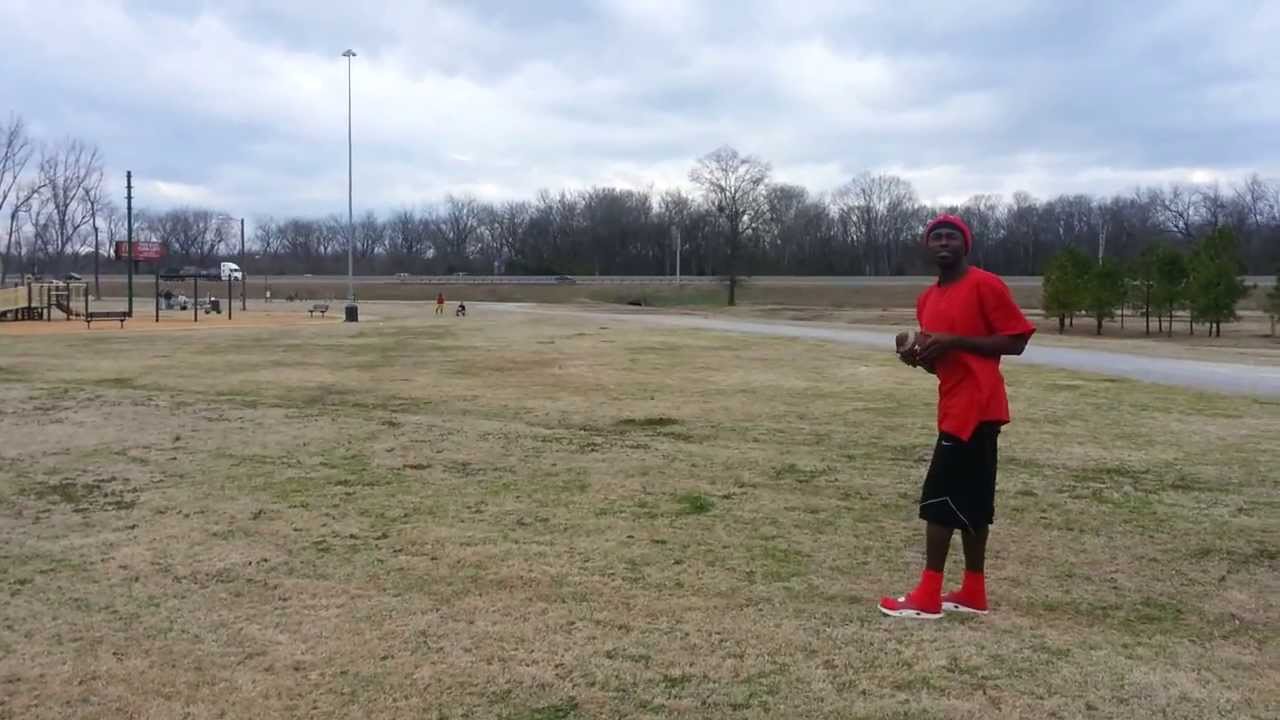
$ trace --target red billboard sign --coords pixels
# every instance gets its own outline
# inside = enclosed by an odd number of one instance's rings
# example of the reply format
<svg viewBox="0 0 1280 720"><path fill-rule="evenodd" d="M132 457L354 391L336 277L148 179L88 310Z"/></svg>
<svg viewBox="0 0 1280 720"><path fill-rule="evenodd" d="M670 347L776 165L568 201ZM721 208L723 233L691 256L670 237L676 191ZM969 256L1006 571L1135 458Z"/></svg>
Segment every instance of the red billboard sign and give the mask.
<svg viewBox="0 0 1280 720"><path fill-rule="evenodd" d="M133 242L133 260L138 261L153 261L163 258L166 254L164 245L157 242ZM116 241L114 255L116 260L128 260L128 241Z"/></svg>

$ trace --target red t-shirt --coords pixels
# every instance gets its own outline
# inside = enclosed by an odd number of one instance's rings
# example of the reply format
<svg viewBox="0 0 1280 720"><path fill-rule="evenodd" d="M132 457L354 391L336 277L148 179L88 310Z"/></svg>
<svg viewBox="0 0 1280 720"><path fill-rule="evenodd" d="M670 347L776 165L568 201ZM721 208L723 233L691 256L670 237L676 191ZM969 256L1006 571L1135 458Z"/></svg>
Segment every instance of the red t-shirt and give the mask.
<svg viewBox="0 0 1280 720"><path fill-rule="evenodd" d="M974 337L998 335L1030 335L1036 330L1016 304L1006 284L997 275L971 266L958 281L944 286L935 283L920 295L917 302L917 317L921 330L931 334L938 333ZM939 381L938 425L940 430L967 441L981 422L1009 423L1010 415L1004 380L1000 370L1000 358L952 350L939 358L934 367Z"/></svg>

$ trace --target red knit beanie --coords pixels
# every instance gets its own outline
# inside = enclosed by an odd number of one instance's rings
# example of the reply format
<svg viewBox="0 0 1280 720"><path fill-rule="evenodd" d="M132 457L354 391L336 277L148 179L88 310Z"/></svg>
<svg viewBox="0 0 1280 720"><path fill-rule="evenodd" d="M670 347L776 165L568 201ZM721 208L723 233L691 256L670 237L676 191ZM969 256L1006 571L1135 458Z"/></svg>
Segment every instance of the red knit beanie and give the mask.
<svg viewBox="0 0 1280 720"><path fill-rule="evenodd" d="M943 213L939 215L929 222L924 231L924 239L926 243L930 233L935 229L941 226L950 226L960 232L963 238L966 256L970 252L972 244L972 232L962 218L957 215Z"/></svg>

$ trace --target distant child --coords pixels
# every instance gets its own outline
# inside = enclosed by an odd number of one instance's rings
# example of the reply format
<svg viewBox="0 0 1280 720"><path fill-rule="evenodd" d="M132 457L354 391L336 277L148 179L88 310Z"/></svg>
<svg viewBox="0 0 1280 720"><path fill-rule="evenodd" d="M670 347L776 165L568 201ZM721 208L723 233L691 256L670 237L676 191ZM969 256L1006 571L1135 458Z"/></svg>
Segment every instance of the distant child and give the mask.
<svg viewBox="0 0 1280 720"><path fill-rule="evenodd" d="M455 312L455 317L466 317L466 307L464 302L460 301L457 306Z"/></svg>
<svg viewBox="0 0 1280 720"><path fill-rule="evenodd" d="M445 307L445 297L441 291L437 296L436 300L435 311L435 315L443 315Z"/></svg>

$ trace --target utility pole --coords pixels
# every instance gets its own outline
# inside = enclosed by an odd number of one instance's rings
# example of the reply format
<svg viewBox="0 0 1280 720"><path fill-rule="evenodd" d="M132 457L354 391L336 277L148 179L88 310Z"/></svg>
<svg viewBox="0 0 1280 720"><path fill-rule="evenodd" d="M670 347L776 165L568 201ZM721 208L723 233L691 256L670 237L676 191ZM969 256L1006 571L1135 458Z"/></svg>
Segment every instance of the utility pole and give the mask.
<svg viewBox="0 0 1280 720"><path fill-rule="evenodd" d="M239 262L241 270L241 280L240 278L241 289L242 311L246 311L246 292L247 276L245 273L245 224L243 216L240 220L240 253Z"/></svg>
<svg viewBox="0 0 1280 720"><path fill-rule="evenodd" d="M95 219L94 264L94 295L96 299L100 299L101 295L100 288L100 254L101 256L100 239L97 230L96 220Z"/></svg>
<svg viewBox="0 0 1280 720"><path fill-rule="evenodd" d="M126 203L127 225L127 258L128 288L127 292L128 298L128 317L133 318L133 301L134 249L132 204L133 196L132 175L131 171L126 171Z"/></svg>

